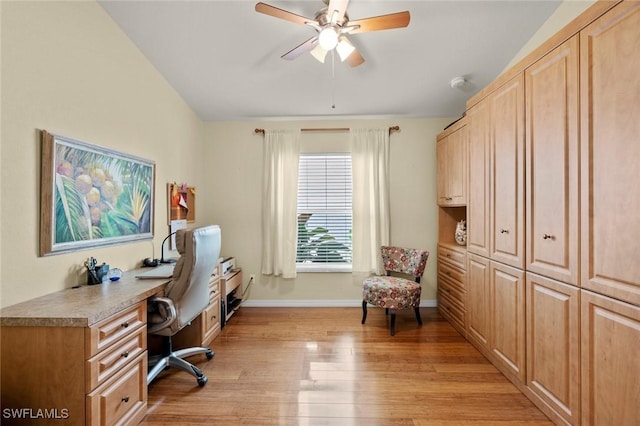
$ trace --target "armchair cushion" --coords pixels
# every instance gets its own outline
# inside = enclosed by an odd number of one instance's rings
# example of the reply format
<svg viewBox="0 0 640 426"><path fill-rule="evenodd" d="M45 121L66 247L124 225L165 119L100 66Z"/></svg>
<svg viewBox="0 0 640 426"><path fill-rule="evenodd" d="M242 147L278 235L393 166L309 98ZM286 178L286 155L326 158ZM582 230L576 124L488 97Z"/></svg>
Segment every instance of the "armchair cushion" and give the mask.
<svg viewBox="0 0 640 426"><path fill-rule="evenodd" d="M415 308L419 306L421 294L421 285L413 281L398 277L386 276L374 276L365 280L363 284L363 300L371 305L391 309L400 309Z"/></svg>

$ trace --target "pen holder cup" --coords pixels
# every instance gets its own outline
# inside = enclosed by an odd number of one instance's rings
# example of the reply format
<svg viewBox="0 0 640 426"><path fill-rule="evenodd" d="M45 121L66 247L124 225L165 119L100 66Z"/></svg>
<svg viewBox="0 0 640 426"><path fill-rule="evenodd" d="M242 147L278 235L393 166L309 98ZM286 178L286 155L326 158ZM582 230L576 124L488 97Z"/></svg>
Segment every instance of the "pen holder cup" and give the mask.
<svg viewBox="0 0 640 426"><path fill-rule="evenodd" d="M99 266L95 266L93 271L89 271L88 276L88 285L101 284L103 280L106 276L109 270L109 265L104 264Z"/></svg>

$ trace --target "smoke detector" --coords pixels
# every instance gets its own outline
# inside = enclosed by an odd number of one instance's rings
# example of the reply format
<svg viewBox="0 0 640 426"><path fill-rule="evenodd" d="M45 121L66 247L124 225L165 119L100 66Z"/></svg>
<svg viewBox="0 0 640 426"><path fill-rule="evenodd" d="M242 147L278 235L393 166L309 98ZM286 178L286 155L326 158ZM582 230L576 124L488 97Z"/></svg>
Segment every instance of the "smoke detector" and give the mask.
<svg viewBox="0 0 640 426"><path fill-rule="evenodd" d="M453 77L455 78L451 79L450 84L451 88L456 89L458 89L462 87L466 83L466 79L463 77Z"/></svg>

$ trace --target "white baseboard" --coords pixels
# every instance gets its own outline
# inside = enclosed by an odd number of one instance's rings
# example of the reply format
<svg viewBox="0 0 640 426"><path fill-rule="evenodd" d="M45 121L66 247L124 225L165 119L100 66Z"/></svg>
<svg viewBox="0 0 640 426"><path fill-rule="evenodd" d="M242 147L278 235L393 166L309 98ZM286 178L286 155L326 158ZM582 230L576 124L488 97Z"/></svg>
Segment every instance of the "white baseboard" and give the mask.
<svg viewBox="0 0 640 426"><path fill-rule="evenodd" d="M362 303L362 300L301 300L273 299L253 300L249 299L242 302L242 306L247 307L361 307ZM420 307L437 307L437 300L421 300Z"/></svg>

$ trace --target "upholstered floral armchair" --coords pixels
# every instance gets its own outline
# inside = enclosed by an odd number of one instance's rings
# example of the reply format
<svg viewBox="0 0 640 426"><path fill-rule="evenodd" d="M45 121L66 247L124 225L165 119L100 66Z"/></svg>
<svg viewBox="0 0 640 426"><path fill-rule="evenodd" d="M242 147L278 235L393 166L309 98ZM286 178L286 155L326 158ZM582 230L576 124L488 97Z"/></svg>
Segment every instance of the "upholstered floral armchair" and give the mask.
<svg viewBox="0 0 640 426"><path fill-rule="evenodd" d="M362 307L363 311L362 324L367 320L367 304L384 308L386 313L390 315L390 334L395 335L395 322L396 310L413 308L419 325L422 324L419 309L421 293L420 279L424 272L429 254L427 250L387 246L381 246L381 253L383 264L388 276L375 276L367 278L363 284L363 298ZM412 278L412 280L397 276L391 276L392 271Z"/></svg>

